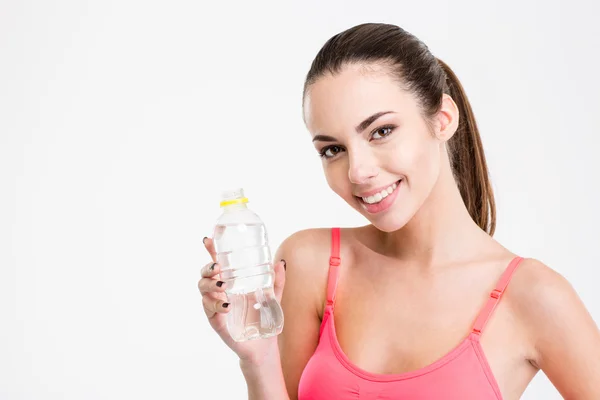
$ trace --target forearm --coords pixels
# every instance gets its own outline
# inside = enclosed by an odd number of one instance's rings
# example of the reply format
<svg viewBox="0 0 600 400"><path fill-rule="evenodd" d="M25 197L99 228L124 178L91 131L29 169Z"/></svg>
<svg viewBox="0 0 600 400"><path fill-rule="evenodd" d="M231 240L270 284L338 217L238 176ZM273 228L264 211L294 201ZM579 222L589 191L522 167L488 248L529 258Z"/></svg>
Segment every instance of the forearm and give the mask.
<svg viewBox="0 0 600 400"><path fill-rule="evenodd" d="M248 390L248 400L289 400L289 396L287 392L282 370L279 352L276 346L260 363L256 363L240 360L240 366L246 381Z"/></svg>

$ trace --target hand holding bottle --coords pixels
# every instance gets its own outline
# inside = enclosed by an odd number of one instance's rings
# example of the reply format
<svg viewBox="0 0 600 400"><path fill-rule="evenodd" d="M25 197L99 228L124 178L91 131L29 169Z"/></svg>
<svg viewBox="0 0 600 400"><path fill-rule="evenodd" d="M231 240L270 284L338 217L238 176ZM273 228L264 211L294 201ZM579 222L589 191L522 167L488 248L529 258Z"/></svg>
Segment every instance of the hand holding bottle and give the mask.
<svg viewBox="0 0 600 400"><path fill-rule="evenodd" d="M205 238L203 242L212 260L202 268L202 277L197 284L202 296L203 307L211 326L221 338L238 356L242 360L256 363L268 356L270 351L276 351L277 345L277 335L268 338L241 342L235 342L228 331L226 314L230 312L230 306L227 302L226 288L227 284L220 280L221 269L217 259L212 238ZM274 284L274 289L276 300L280 303L285 282L285 261L282 260L274 264L275 279Z"/></svg>

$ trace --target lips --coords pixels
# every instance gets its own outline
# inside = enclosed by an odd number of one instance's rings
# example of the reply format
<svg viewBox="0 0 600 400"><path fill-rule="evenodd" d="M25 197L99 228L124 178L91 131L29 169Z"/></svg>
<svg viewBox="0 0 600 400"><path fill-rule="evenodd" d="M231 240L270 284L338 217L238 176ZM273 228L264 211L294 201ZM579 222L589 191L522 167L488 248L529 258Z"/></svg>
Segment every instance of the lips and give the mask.
<svg viewBox="0 0 600 400"><path fill-rule="evenodd" d="M390 208L394 203L397 197L403 183L403 179L397 182L397 188L389 195L377 203L371 204L365 202L361 197L357 197L360 204L367 213L372 214L376 214L386 210Z"/></svg>
<svg viewBox="0 0 600 400"><path fill-rule="evenodd" d="M393 186L394 184L399 185L402 179L399 180L386 186L383 186L377 189L372 190L355 195L355 197L360 198L358 199L367 198L373 196L379 193L379 194L386 190L387 189Z"/></svg>
<svg viewBox="0 0 600 400"><path fill-rule="evenodd" d="M401 179L391 184L391 185L376 190L372 190L368 192L365 192L360 195L356 195L355 197L358 197L366 203L371 204L377 203L381 201L387 197L392 194L392 193L400 184Z"/></svg>

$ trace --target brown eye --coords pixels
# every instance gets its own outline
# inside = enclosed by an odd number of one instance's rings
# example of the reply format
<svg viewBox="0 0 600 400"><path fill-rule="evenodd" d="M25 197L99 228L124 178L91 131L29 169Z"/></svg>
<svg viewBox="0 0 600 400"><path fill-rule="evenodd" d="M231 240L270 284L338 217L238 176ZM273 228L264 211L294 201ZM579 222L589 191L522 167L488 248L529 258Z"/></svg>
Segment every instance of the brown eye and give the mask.
<svg viewBox="0 0 600 400"><path fill-rule="evenodd" d="M325 158L331 158L341 151L341 148L338 146L328 146L321 150L320 154L319 152L320 157Z"/></svg>
<svg viewBox="0 0 600 400"><path fill-rule="evenodd" d="M388 136L392 133L394 127L392 126L385 126L380 128L379 128L373 132L372 138L378 140ZM380 135L380 137L375 137L376 133Z"/></svg>

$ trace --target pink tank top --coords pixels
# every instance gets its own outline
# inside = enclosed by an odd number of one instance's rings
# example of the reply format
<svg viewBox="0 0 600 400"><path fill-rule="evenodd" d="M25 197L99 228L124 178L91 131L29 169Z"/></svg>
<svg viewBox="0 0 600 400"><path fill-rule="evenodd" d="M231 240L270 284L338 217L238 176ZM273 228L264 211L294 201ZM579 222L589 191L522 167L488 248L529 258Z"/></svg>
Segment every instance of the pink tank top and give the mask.
<svg viewBox="0 0 600 400"><path fill-rule="evenodd" d="M433 363L417 370L399 374L377 374L366 371L353 364L343 352L337 340L334 322L335 293L340 265L340 228L332 228L332 242L327 292L327 303L321 323L319 345L303 371L299 384L298 400L344 400L348 399L373 400L390 400L394 399L427 400L437 399L454 400L476 399L481 400L501 399L501 393L484 354L479 340L487 321L498 303L516 268L523 258L517 256L510 263L477 318L469 335L451 351Z"/></svg>

